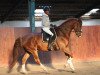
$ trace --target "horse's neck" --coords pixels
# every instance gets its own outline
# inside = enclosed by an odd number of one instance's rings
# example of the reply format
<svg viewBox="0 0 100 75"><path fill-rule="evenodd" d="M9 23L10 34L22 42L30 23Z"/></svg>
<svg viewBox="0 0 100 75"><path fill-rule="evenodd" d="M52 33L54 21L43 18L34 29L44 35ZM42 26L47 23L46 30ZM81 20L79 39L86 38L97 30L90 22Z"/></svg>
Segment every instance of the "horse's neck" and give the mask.
<svg viewBox="0 0 100 75"><path fill-rule="evenodd" d="M72 30L73 29L69 27L71 26L67 27L62 27L56 28L56 32L57 36L61 36L70 37L70 35Z"/></svg>

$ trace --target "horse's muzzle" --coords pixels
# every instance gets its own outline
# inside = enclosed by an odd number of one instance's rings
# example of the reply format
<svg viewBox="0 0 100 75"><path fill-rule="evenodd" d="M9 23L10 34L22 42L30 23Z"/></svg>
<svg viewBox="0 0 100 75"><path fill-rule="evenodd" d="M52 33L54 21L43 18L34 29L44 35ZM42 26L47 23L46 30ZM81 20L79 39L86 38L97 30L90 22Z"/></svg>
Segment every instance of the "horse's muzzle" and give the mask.
<svg viewBox="0 0 100 75"><path fill-rule="evenodd" d="M82 36L82 32L76 32L76 34L79 38L80 37Z"/></svg>

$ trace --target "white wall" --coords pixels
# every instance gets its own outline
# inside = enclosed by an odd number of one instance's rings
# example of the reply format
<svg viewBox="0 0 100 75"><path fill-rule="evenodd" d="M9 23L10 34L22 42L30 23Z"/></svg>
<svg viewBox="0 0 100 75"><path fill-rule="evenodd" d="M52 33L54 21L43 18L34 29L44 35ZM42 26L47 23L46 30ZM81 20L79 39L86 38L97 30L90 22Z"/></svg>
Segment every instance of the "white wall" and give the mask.
<svg viewBox="0 0 100 75"><path fill-rule="evenodd" d="M0 23L0 27L6 27L4 26L9 27L30 27L29 22L30 21L7 21L5 22L1 24ZM92 19L88 20L82 20L83 24L83 26L89 26L96 25L100 25L100 19ZM65 20L58 20L60 21L50 22L53 24L57 25L58 26L62 24ZM41 21L36 21L35 24L36 27L41 27L42 23Z"/></svg>
<svg viewBox="0 0 100 75"><path fill-rule="evenodd" d="M91 26L96 25L100 25L100 19L90 19L88 20L82 20L82 26ZM60 21L50 22L53 24L57 25L58 26L62 24L65 20L58 20Z"/></svg>
<svg viewBox="0 0 100 75"><path fill-rule="evenodd" d="M100 19L93 19L89 20L82 20L83 24L83 26L89 26L96 25L100 25Z"/></svg>
<svg viewBox="0 0 100 75"><path fill-rule="evenodd" d="M0 27L6 27L4 26L9 27L30 27L29 21L5 21L4 23L0 24ZM35 23L36 27L40 27L42 23L41 21L36 21Z"/></svg>

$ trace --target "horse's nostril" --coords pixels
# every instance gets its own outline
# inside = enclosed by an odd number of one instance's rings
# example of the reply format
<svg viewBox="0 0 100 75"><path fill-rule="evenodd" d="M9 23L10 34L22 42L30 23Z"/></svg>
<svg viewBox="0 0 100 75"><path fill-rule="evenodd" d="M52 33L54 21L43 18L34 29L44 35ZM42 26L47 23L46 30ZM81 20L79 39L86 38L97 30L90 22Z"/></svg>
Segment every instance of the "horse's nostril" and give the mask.
<svg viewBox="0 0 100 75"><path fill-rule="evenodd" d="M80 37L81 37L81 35L77 36Z"/></svg>

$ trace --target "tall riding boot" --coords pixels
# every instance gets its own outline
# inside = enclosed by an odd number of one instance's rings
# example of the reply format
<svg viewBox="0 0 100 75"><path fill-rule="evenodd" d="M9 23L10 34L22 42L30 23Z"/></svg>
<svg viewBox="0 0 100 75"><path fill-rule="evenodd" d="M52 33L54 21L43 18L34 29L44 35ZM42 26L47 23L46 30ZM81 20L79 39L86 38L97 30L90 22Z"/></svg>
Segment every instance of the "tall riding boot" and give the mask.
<svg viewBox="0 0 100 75"><path fill-rule="evenodd" d="M52 51L51 45L52 41L52 36L50 36L48 44L48 50L51 51Z"/></svg>

